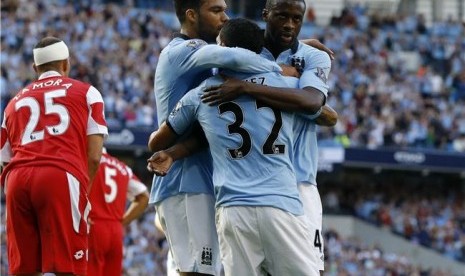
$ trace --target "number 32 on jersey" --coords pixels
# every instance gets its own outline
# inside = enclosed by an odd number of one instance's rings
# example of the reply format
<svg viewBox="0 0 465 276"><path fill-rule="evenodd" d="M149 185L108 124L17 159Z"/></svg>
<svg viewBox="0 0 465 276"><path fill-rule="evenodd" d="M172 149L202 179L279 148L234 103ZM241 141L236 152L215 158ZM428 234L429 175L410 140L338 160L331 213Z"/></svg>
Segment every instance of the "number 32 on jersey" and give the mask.
<svg viewBox="0 0 465 276"><path fill-rule="evenodd" d="M235 121L227 126L229 134L236 134L241 136L242 142L238 148L232 149L228 149L229 155L234 159L244 158L250 151L252 147L252 138L250 134L242 125L244 122L244 113L240 105L234 102L228 102L218 105L220 115L221 115L227 112L232 112L235 117ZM275 144L282 126L282 115L280 111L264 104L259 101L255 101L257 111L262 108L268 108L272 110L275 120L271 130L262 146L262 153L266 155L277 154L285 154L285 144Z"/></svg>

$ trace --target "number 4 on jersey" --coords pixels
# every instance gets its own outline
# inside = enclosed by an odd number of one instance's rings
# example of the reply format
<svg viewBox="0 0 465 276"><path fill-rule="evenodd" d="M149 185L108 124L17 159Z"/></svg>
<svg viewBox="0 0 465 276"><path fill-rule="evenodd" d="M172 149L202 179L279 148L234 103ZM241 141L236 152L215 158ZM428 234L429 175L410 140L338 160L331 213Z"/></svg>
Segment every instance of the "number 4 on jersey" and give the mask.
<svg viewBox="0 0 465 276"><path fill-rule="evenodd" d="M319 229L316 229L315 233L314 244L315 247L319 248L320 253L322 253L322 246L320 233Z"/></svg>

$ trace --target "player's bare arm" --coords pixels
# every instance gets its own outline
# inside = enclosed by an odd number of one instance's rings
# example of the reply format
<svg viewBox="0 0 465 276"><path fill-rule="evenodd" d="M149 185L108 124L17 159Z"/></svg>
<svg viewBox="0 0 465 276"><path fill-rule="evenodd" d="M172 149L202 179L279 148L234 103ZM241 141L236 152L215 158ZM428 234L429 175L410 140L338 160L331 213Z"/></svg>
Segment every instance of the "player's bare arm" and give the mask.
<svg viewBox="0 0 465 276"><path fill-rule="evenodd" d="M154 173L159 176L165 176L168 172L172 165L174 161L185 158L192 155L197 152L208 147L208 142L203 131L198 123L194 128L194 129L190 136L186 139L177 143L169 148L165 150L161 150L156 152L147 160L148 162L147 168L150 172Z"/></svg>
<svg viewBox="0 0 465 276"><path fill-rule="evenodd" d="M157 131L152 132L149 138L148 145L149 150L153 152L155 152L166 149L175 143L178 137L178 135L164 122L159 128Z"/></svg>
<svg viewBox="0 0 465 276"><path fill-rule="evenodd" d="M208 103L210 105L214 105L232 100L243 94L247 94L276 108L287 111L301 112L307 114L314 114L320 110L324 103L325 99L323 93L322 93L315 89L276 88L255 83L242 81L234 78L227 77L222 85L207 88L201 98L204 103Z"/></svg>
<svg viewBox="0 0 465 276"><path fill-rule="evenodd" d="M168 150L163 150L156 152L148 159L147 160L147 169L148 171L153 173L158 176L166 176L174 161L173 157Z"/></svg>
<svg viewBox="0 0 465 276"><path fill-rule="evenodd" d="M301 74L294 66L288 65L280 64L280 66L282 70L281 74L284 76L300 78Z"/></svg>
<svg viewBox="0 0 465 276"><path fill-rule="evenodd" d="M154 165L159 164L160 160L158 159L156 154L158 152L166 149L175 143L178 137L178 136L169 126L165 121L157 131L152 132L149 138L148 145L149 150L156 153L152 155L147 161L148 163L147 168L150 172L155 172Z"/></svg>
<svg viewBox="0 0 465 276"><path fill-rule="evenodd" d="M318 125L322 126L331 127L335 126L338 120L338 114L334 109L327 105L324 105L322 108L321 114L315 119L315 123Z"/></svg>
<svg viewBox="0 0 465 276"><path fill-rule="evenodd" d="M88 175L89 177L88 194L91 190L91 188L93 181L94 178L99 166L102 152L104 138L103 135L99 134L95 134L93 135L88 135L88 144L87 148L88 164Z"/></svg>
<svg viewBox="0 0 465 276"><path fill-rule="evenodd" d="M126 211L124 215L122 220L122 224L125 226L127 225L135 219L141 216L145 210L148 205L149 200L149 196L147 191L144 192L136 196L135 197Z"/></svg>

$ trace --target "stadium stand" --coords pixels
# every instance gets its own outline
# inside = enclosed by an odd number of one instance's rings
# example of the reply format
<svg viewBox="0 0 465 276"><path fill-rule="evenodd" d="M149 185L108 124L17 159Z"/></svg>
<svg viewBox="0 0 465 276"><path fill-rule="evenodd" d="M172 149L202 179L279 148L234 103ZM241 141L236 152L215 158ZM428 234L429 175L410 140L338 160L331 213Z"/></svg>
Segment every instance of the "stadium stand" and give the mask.
<svg viewBox="0 0 465 276"><path fill-rule="evenodd" d="M336 52L330 84L329 104L341 112L340 121L334 129L325 128L321 130L320 138L324 145L363 146L370 148L395 147L410 147L463 152L465 148L465 110L459 106L465 101L465 41L462 23L452 21L436 22L430 27L425 26L420 16L391 16L382 18L368 15L364 9L356 8L332 19L332 26L322 27L310 26L304 27L303 33L317 36ZM34 76L30 69L31 57L27 51L35 42L34 37L47 34L63 37L73 48L77 65L71 75L91 82L103 93L110 127L116 129L123 127L151 127L155 121L153 87L153 74L160 51L169 41L173 27L163 22L172 22L173 16L156 9L141 9L113 4L102 5L94 1L85 5L73 5L66 2L37 1L30 5L20 5L13 11L3 11L1 25L10 31L1 33L2 53L2 71L0 83L2 93L1 106L5 106L12 94ZM47 26L56 26L53 30ZM37 17L46 13L50 15Z"/></svg>
<svg viewBox="0 0 465 276"><path fill-rule="evenodd" d="M402 173L385 172L378 176L373 174L368 177L357 179L353 178L345 183L322 182L321 188L324 210L335 213L346 212L378 226L389 230L398 235L402 236L413 244L420 245L436 250L448 258L465 262L465 212L463 188L463 181L452 178L452 181L443 181L441 177L435 176L424 177L417 175L409 177Z"/></svg>

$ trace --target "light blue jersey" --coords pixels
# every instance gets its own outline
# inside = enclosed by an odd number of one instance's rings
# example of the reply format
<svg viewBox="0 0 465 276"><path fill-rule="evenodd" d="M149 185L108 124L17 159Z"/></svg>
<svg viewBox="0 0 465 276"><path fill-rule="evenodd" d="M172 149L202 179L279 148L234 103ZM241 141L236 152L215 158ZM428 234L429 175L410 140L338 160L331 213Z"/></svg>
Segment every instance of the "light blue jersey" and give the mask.
<svg viewBox="0 0 465 276"><path fill-rule="evenodd" d="M281 53L275 61L280 64L292 65L302 73L299 83L299 88L312 87L317 89L327 96L328 88L327 80L331 67L331 61L328 55L324 52L299 42L291 48ZM313 120L309 120L307 116L296 116L294 127L294 153L293 162L295 169L298 183L307 183L317 185L316 179L318 160L318 151L316 125ZM261 55L271 60L275 60L272 54L265 48Z"/></svg>
<svg viewBox="0 0 465 276"><path fill-rule="evenodd" d="M208 79L197 88L192 90L182 98L168 118L168 125L178 134L183 134L196 119L203 129L209 143L213 161L213 182L218 206L269 206L279 208L296 215L302 215L303 211L298 192L294 170L291 159L293 155L293 114L272 109L261 102L257 101L249 96L242 96L233 101L214 106L210 106L201 102L200 98L204 87L220 84L222 80L218 77L213 77ZM264 73L245 78L241 76L234 76L245 80L265 85L280 87L296 87L298 79L286 78L277 73Z"/></svg>
<svg viewBox="0 0 465 276"><path fill-rule="evenodd" d="M221 47L216 45L208 45L203 40L195 39L190 39L186 36L180 34L171 41L163 50L160 55L155 76L155 94L157 109L158 125L164 122L175 105L187 91L197 86L204 80L212 75L212 68L216 67L229 68L239 71L257 73L282 70L276 63L269 61L246 49ZM153 183L150 195L150 203L156 203L168 197L183 193L213 193L211 157L207 149L194 155L174 163L168 175L164 177L154 177Z"/></svg>

